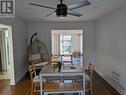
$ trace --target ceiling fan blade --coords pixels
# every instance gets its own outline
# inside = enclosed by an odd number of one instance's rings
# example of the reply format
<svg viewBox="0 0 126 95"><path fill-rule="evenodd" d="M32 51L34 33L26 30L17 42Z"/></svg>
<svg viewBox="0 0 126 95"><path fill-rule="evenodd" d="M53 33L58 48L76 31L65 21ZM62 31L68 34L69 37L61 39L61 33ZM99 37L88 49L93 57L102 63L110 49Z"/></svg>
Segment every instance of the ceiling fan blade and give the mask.
<svg viewBox="0 0 126 95"><path fill-rule="evenodd" d="M77 16L78 17L82 16L82 14L69 10L66 12L70 15Z"/></svg>
<svg viewBox="0 0 126 95"><path fill-rule="evenodd" d="M44 16L45 17L47 17L51 15L57 11L54 11Z"/></svg>
<svg viewBox="0 0 126 95"><path fill-rule="evenodd" d="M92 4L87 0L83 0L85 1L81 1L75 4L69 5L68 8L70 10L76 9L82 7Z"/></svg>
<svg viewBox="0 0 126 95"><path fill-rule="evenodd" d="M43 5L32 3L28 3L31 5L35 6L42 7L50 9L56 10L56 8L50 7Z"/></svg>

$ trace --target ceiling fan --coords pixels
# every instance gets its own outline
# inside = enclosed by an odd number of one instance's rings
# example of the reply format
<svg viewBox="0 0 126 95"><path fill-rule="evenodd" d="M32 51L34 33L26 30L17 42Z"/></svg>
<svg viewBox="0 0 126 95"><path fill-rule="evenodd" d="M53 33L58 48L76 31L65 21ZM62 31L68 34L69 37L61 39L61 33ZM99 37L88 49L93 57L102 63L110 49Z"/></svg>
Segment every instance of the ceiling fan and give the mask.
<svg viewBox="0 0 126 95"><path fill-rule="evenodd" d="M66 4L63 4L63 0L60 0L61 3L59 4L57 4L57 8L47 6L39 4L33 3L28 3L31 5L35 6L42 7L54 10L54 11L44 16L46 17L51 15L56 12L57 17L66 17L67 15L67 14L79 17L83 15L74 11L73 10L78 8L86 6L92 4L87 0L83 0L77 3L70 5L67 6Z"/></svg>

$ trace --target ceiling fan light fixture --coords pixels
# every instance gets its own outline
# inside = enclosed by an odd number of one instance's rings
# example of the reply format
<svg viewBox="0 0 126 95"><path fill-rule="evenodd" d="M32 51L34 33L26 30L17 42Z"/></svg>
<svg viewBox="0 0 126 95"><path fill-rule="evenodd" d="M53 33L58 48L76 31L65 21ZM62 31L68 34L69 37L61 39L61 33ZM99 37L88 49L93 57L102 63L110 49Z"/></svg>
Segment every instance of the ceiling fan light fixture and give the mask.
<svg viewBox="0 0 126 95"><path fill-rule="evenodd" d="M67 17L67 14L70 15L78 17L82 16L83 15L79 13L72 10L76 9L86 6L90 5L91 3L87 0L83 0L74 4L69 5L63 4L63 0L60 0L61 3L56 5L58 6L56 8L54 7L47 6L39 4L33 3L28 3L31 5L41 7L47 8L52 10L54 11L50 13L45 16L46 17L51 15L56 12L57 17Z"/></svg>
<svg viewBox="0 0 126 95"><path fill-rule="evenodd" d="M57 17L66 17L67 15L67 6L64 4L58 4L57 6L56 13Z"/></svg>

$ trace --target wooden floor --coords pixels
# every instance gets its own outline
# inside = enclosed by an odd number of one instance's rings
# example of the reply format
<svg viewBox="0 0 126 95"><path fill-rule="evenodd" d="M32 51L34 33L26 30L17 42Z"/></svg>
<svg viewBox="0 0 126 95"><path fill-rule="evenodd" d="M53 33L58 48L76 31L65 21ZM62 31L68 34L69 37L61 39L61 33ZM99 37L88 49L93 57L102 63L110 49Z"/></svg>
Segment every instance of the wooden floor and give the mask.
<svg viewBox="0 0 126 95"><path fill-rule="evenodd" d="M28 76L26 77L19 82L16 86L9 86L9 80L0 80L0 95L30 95L30 79ZM92 95L121 95L116 91L109 85L96 73L94 73L93 78L93 92L94 94ZM41 94L36 94L39 95Z"/></svg>

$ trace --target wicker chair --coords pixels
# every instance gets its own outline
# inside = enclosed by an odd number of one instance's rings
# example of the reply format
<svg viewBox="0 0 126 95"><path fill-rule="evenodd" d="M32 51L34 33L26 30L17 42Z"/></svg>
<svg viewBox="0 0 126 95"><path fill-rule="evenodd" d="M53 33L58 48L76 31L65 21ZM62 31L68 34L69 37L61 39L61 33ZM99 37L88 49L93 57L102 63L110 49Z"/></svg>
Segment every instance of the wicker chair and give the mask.
<svg viewBox="0 0 126 95"><path fill-rule="evenodd" d="M30 64L35 64L36 69L41 69L41 67L49 63L51 58L48 52L46 45L37 39L37 36L36 38L33 42L32 40L30 44L27 48L27 59L29 64L32 65Z"/></svg>

